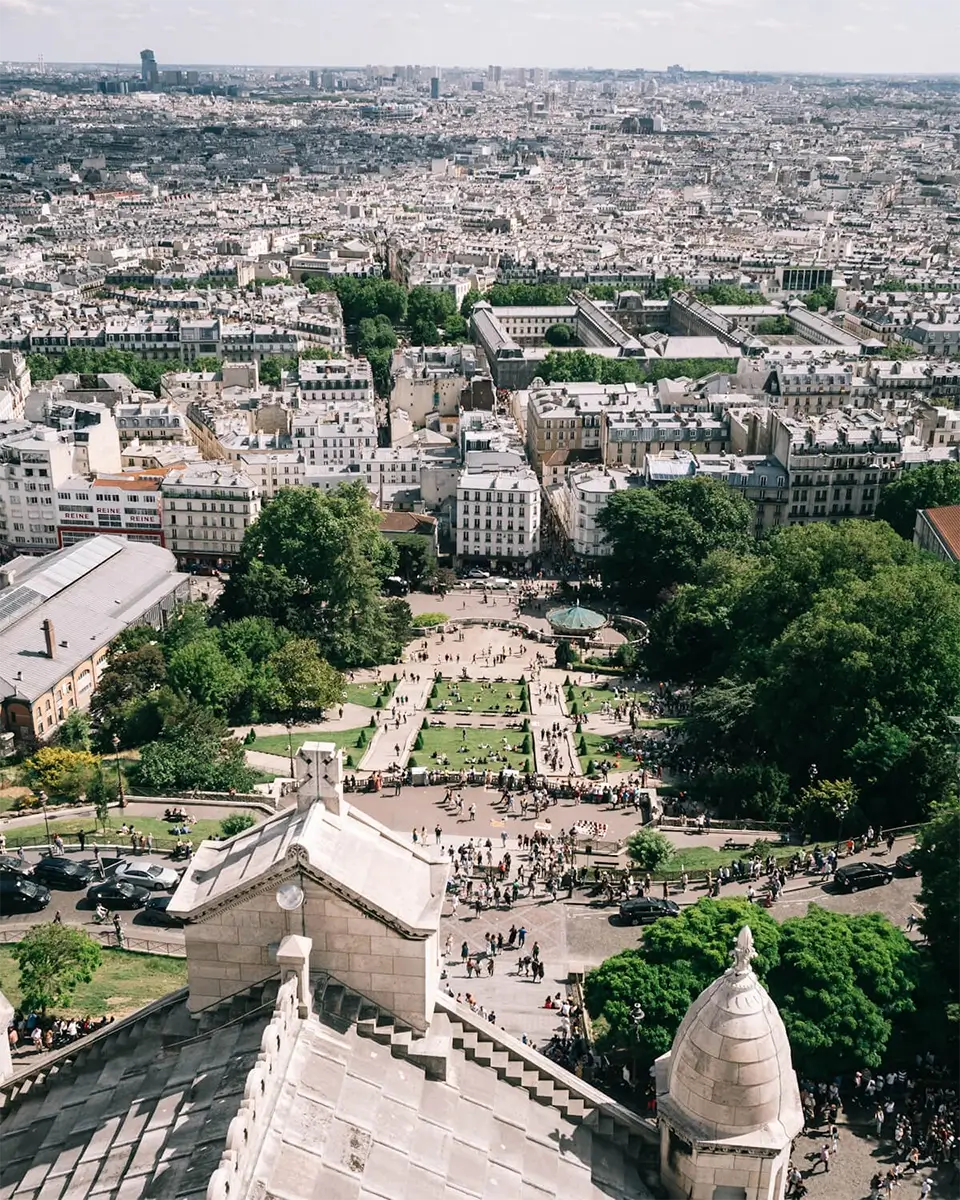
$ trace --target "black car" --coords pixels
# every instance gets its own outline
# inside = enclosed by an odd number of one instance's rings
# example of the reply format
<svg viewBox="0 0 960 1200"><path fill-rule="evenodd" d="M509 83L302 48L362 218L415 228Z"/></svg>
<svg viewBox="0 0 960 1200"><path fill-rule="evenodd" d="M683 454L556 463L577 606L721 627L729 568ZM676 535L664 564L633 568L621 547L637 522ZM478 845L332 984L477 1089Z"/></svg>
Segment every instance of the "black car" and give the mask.
<svg viewBox="0 0 960 1200"><path fill-rule="evenodd" d="M16 855L8 855L4 854L0 856L0 874L15 874L23 876L27 876L32 874L32 867L30 863Z"/></svg>
<svg viewBox="0 0 960 1200"><path fill-rule="evenodd" d="M101 904L109 909L130 908L142 908L151 897L150 891L119 880L115 881L111 880L89 888L87 897L94 905Z"/></svg>
<svg viewBox="0 0 960 1200"><path fill-rule="evenodd" d="M630 924L648 924L662 917L675 917L679 915L680 908L674 901L650 897L629 899L620 905L619 913L621 921Z"/></svg>
<svg viewBox="0 0 960 1200"><path fill-rule="evenodd" d="M179 928L183 926L183 920L178 916L168 912L168 907L172 899L171 895L150 898L144 907L141 917L143 921L148 923Z"/></svg>
<svg viewBox="0 0 960 1200"><path fill-rule="evenodd" d="M889 884L895 876L890 868L878 863L860 862L838 868L834 876L834 881L838 889L849 892L854 892L868 888Z"/></svg>
<svg viewBox="0 0 960 1200"><path fill-rule="evenodd" d="M0 878L0 916L31 911L38 911L49 904L51 896L48 889L35 883L31 880L15 874L2 874Z"/></svg>
<svg viewBox="0 0 960 1200"><path fill-rule="evenodd" d="M919 867L918 858L916 849L912 849L897 857L894 868L896 874L906 876L914 876L918 873Z"/></svg>
<svg viewBox="0 0 960 1200"><path fill-rule="evenodd" d="M34 878L46 886L71 890L78 890L88 886L98 878L98 872L85 864L72 861L61 856L45 856L34 867Z"/></svg>

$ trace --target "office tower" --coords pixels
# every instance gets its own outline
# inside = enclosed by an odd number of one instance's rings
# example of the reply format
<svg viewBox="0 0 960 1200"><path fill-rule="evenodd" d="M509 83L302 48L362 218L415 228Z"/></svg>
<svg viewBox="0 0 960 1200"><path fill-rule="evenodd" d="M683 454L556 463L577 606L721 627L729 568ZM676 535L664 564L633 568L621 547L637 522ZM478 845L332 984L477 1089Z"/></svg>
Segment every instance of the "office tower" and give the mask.
<svg viewBox="0 0 960 1200"><path fill-rule="evenodd" d="M309 85L312 90L317 90L319 85L319 74L317 70L313 69L309 71Z"/></svg>
<svg viewBox="0 0 960 1200"><path fill-rule="evenodd" d="M440 92L440 79L438 75L434 75L431 79L430 84L430 96L432 100L438 100Z"/></svg>
<svg viewBox="0 0 960 1200"><path fill-rule="evenodd" d="M153 51L149 49L141 50L141 79L143 83L151 87L155 87L158 83L159 79L158 69L155 55Z"/></svg>

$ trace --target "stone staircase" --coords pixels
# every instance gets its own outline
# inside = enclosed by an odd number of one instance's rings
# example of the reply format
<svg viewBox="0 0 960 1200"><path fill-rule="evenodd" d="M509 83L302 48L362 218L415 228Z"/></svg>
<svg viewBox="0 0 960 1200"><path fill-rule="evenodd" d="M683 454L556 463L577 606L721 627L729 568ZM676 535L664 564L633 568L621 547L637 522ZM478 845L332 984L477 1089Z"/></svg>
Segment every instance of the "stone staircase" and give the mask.
<svg viewBox="0 0 960 1200"><path fill-rule="evenodd" d="M314 982L314 1006L321 1022L344 1034L354 1025L358 1035L389 1048L392 1057L405 1059L424 1070L429 1079L446 1080L451 1066L451 1049L460 1050L466 1058L493 1070L498 1078L526 1091L533 1100L558 1111L573 1124L581 1123L615 1144L639 1164L655 1169L658 1157L658 1137L655 1125L615 1102L529 1046L503 1032L446 996L438 996L429 1034L424 1035L412 1029L368 999L326 974Z"/></svg>
<svg viewBox="0 0 960 1200"><path fill-rule="evenodd" d="M438 1036L432 1029L425 1034L415 1030L370 1000L329 976L323 976L314 985L314 1000L315 1010L321 1022L342 1033L355 1025L358 1036L371 1039L388 1048L392 1057L406 1059L423 1070L429 1079L445 1081L451 1045L449 1038Z"/></svg>

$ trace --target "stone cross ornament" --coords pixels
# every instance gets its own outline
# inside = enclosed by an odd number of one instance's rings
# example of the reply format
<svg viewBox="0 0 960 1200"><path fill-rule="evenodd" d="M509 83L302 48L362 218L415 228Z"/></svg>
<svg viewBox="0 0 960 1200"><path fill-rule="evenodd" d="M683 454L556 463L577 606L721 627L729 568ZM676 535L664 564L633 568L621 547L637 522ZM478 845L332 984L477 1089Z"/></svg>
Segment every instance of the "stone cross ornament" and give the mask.
<svg viewBox="0 0 960 1200"><path fill-rule="evenodd" d="M735 946L730 955L733 961L733 973L738 975L747 973L751 971L751 961L756 955L752 934L748 926L743 926L739 932Z"/></svg>

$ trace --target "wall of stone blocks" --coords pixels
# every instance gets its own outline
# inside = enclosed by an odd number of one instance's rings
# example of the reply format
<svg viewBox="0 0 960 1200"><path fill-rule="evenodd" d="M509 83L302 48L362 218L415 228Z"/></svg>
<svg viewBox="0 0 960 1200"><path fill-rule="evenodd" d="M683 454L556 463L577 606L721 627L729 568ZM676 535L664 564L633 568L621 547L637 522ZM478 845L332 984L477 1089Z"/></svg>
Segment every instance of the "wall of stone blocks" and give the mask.
<svg viewBox="0 0 960 1200"><path fill-rule="evenodd" d="M667 1153L667 1125L661 1125L661 1178L669 1196L684 1200L714 1200L717 1187L744 1188L747 1200L783 1200L786 1172L779 1169L786 1164L789 1155L789 1143L782 1153L774 1158L743 1154L699 1153L695 1150L691 1156L676 1156L671 1163Z"/></svg>
<svg viewBox="0 0 960 1200"><path fill-rule="evenodd" d="M185 926L190 1010L195 1011L276 973L274 952L283 935L301 933L312 939L311 968L327 972L416 1028L424 1028L432 1009L439 978L439 941L436 932L425 940L408 939L363 913L338 896L310 880L302 880L306 900L300 911L282 912L275 901L276 883L268 890L200 923Z"/></svg>

